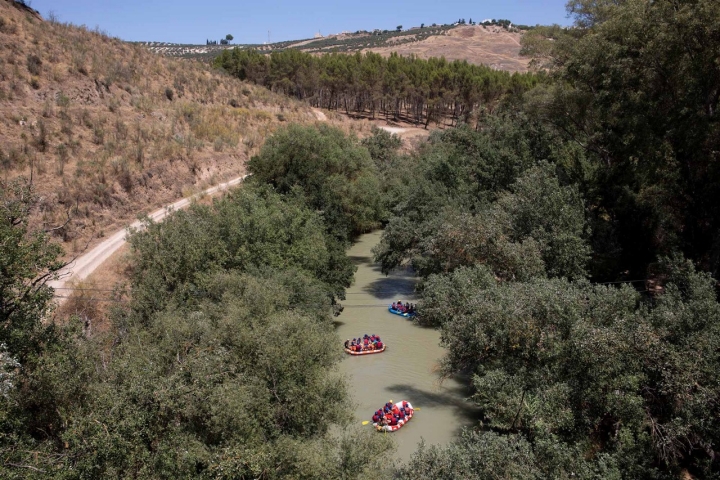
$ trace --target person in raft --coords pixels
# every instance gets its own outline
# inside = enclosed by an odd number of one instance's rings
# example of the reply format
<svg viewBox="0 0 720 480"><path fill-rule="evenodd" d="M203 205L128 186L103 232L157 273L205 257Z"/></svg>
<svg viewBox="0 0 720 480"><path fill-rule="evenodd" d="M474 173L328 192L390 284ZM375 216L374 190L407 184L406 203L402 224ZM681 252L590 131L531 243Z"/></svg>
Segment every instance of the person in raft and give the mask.
<svg viewBox="0 0 720 480"><path fill-rule="evenodd" d="M402 401L402 407L398 407L397 405L390 402L386 403L384 407L375 412L372 418L373 423L382 426L388 425L393 426L397 425L401 421L407 421L407 418L413 413L407 401Z"/></svg>
<svg viewBox="0 0 720 480"><path fill-rule="evenodd" d="M366 334L362 337L354 338L351 340L347 339L344 344L345 348L354 352L358 352L380 350L383 348L383 343L378 335L370 335Z"/></svg>
<svg viewBox="0 0 720 480"><path fill-rule="evenodd" d="M416 306L412 304L407 303L407 302L403 305L404 304L400 301L392 303L392 309L399 311L399 312L404 313L412 314L416 313Z"/></svg>

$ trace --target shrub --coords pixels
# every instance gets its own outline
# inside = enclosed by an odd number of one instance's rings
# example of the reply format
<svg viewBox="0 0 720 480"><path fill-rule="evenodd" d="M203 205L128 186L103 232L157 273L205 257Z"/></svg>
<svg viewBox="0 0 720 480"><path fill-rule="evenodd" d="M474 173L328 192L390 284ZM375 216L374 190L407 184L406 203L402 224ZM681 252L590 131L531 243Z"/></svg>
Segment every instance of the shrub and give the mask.
<svg viewBox="0 0 720 480"><path fill-rule="evenodd" d="M41 68L43 62L39 57L33 54L27 55L27 67L30 74L36 76L40 74Z"/></svg>
<svg viewBox="0 0 720 480"><path fill-rule="evenodd" d="M57 146L58 171L58 175L64 175L64 167L67 162L69 155L67 146L63 142Z"/></svg>
<svg viewBox="0 0 720 480"><path fill-rule="evenodd" d="M38 121L38 134L35 143L37 150L41 152L45 152L49 143L48 138L48 134L47 129L43 120Z"/></svg>
<svg viewBox="0 0 720 480"><path fill-rule="evenodd" d="M57 95L56 100L56 104L60 107L68 107L70 103L70 98L65 95L61 92L60 91Z"/></svg>
<svg viewBox="0 0 720 480"><path fill-rule="evenodd" d="M165 95L166 97L169 101L173 101L174 95L174 93L172 89L168 87L168 88L165 89Z"/></svg>

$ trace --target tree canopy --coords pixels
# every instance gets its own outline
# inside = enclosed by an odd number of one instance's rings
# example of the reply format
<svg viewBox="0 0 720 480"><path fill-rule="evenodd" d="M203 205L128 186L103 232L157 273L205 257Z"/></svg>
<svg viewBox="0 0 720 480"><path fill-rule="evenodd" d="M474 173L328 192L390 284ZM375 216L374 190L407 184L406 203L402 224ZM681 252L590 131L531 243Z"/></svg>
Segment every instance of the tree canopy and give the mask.
<svg viewBox="0 0 720 480"><path fill-rule="evenodd" d="M371 52L363 54L329 54L317 56L291 49L284 50L265 55L258 51L235 49L225 51L215 59L215 66L222 68L230 74L285 94L309 101L313 106L349 112L369 113L374 119L377 114L399 118L425 125L448 118L454 123L461 121L468 123L478 121L482 113L495 110L505 96L516 96L543 82L544 74L512 74L481 65L473 65L463 61L448 61L443 58L420 59L415 57L402 57L393 53L388 59Z"/></svg>

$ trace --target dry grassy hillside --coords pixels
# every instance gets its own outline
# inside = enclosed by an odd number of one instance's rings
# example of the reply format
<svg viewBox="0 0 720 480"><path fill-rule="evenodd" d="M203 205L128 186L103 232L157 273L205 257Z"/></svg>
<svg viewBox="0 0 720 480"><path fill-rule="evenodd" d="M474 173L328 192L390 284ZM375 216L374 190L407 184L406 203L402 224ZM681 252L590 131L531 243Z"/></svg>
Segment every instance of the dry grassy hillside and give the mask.
<svg viewBox="0 0 720 480"><path fill-rule="evenodd" d="M498 26L478 26L461 26L450 30L441 35L436 35L414 42L406 42L396 45L378 48L366 49L387 56L394 52L404 56L415 55L420 58L425 59L444 56L447 60L466 60L470 63L488 65L496 69L514 72L525 72L529 70L530 58L520 57L520 42L523 34L519 32L510 32Z"/></svg>
<svg viewBox="0 0 720 480"><path fill-rule="evenodd" d="M194 62L159 57L141 46L129 44L86 29L41 18L37 13L10 0L0 0L0 175L5 179L31 175L42 202L36 222L47 228L65 224L69 211L72 221L53 233L65 243L69 254L134 219L139 212L146 212L204 187L243 173L245 161L258 149L266 136L281 124L289 121L316 122L314 112L306 105L241 82Z"/></svg>

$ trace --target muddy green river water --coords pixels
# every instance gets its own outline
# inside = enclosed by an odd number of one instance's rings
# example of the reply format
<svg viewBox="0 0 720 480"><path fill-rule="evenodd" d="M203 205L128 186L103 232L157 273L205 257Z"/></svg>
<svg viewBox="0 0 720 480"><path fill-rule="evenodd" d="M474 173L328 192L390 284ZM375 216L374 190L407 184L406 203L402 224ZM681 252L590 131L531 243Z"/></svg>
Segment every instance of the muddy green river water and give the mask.
<svg viewBox="0 0 720 480"><path fill-rule="evenodd" d="M394 300L411 301L418 299L412 294L416 281L410 271L399 271L387 276L381 273L379 265L373 263L371 249L380 239L381 231L362 236L348 252L358 268L353 286L348 290L343 312L338 318L337 331L342 340L374 333L379 335L388 347L384 353L364 356L346 356L339 369L350 380L350 391L356 406L355 414L358 422L369 420L373 412L389 401L407 400L419 409L412 420L397 432L391 433L397 445L397 461L408 461L422 438L428 444L446 444L458 436L464 426L473 425L477 419L477 411L465 399L469 394L457 379L446 379L441 383L437 373L438 363L445 351L439 345L439 331L414 325L410 320L388 312L387 307Z"/></svg>

